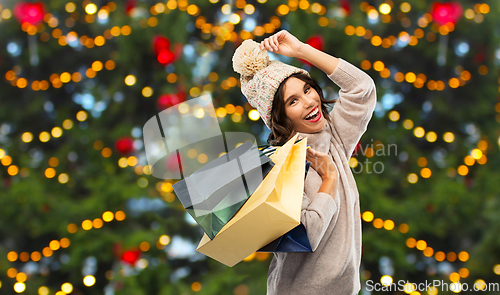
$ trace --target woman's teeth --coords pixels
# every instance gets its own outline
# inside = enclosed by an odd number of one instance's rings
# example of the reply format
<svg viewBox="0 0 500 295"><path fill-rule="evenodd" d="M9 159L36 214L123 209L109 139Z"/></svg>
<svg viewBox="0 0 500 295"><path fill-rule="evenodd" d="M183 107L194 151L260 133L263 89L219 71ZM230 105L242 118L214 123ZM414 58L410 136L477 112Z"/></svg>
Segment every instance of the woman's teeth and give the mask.
<svg viewBox="0 0 500 295"><path fill-rule="evenodd" d="M307 120L309 120L315 118L318 113L318 112L319 111L317 107L313 112L306 117L304 118Z"/></svg>

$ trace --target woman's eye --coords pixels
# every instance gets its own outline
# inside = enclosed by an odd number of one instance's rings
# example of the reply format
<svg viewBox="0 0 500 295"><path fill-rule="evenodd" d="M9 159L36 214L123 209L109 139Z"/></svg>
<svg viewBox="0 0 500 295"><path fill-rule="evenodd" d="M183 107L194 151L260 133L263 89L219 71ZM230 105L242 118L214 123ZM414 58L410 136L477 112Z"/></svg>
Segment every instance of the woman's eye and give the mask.
<svg viewBox="0 0 500 295"><path fill-rule="evenodd" d="M291 106L296 100L297 102L297 99L296 99L292 99L290 103Z"/></svg>
<svg viewBox="0 0 500 295"><path fill-rule="evenodd" d="M305 90L305 91L310 90L311 87L307 87Z"/></svg>

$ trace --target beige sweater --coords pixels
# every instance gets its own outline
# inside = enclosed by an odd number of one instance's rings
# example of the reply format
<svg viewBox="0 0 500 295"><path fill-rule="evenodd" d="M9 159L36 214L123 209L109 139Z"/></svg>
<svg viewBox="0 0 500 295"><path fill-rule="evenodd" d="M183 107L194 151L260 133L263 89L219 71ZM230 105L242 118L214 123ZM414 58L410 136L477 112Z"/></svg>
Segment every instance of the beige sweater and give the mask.
<svg viewBox="0 0 500 295"><path fill-rule="evenodd" d="M361 70L341 58L338 66L328 77L340 87L339 98L330 114L334 126L326 122L324 128L317 133L300 135L307 137L307 143L316 150L327 153L331 156L339 171L339 180L338 189L333 197L325 193L318 193L322 180L318 173L311 168L308 173L305 182L301 221L305 225L314 253L275 253L269 268L267 287L267 295L321 294L330 295L354 295L360 291L359 271L361 258L361 224L359 198L357 186L348 162L355 147L367 128L376 104L376 89L372 78Z"/></svg>

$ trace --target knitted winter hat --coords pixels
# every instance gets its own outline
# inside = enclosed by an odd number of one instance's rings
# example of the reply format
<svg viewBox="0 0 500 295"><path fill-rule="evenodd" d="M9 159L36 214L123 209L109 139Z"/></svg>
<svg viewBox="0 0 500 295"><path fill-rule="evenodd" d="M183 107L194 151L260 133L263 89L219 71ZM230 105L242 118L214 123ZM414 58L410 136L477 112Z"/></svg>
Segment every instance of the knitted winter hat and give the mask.
<svg viewBox="0 0 500 295"><path fill-rule="evenodd" d="M309 75L308 71L274 60L269 60L267 50L260 50L260 44L252 40L247 39L237 48L232 58L234 71L240 74L241 90L244 95L252 106L257 110L267 127L271 130L271 109L274 96L279 86L284 79L295 73L302 72Z"/></svg>

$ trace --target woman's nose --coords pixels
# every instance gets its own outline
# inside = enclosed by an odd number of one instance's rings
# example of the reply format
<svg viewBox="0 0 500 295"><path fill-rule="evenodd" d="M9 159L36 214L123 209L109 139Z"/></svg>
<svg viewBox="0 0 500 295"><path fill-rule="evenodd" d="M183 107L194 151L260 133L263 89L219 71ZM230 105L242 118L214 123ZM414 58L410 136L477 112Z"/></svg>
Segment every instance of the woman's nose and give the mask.
<svg viewBox="0 0 500 295"><path fill-rule="evenodd" d="M307 97L305 97L304 100L304 105L307 109L308 108L314 103L314 99Z"/></svg>

